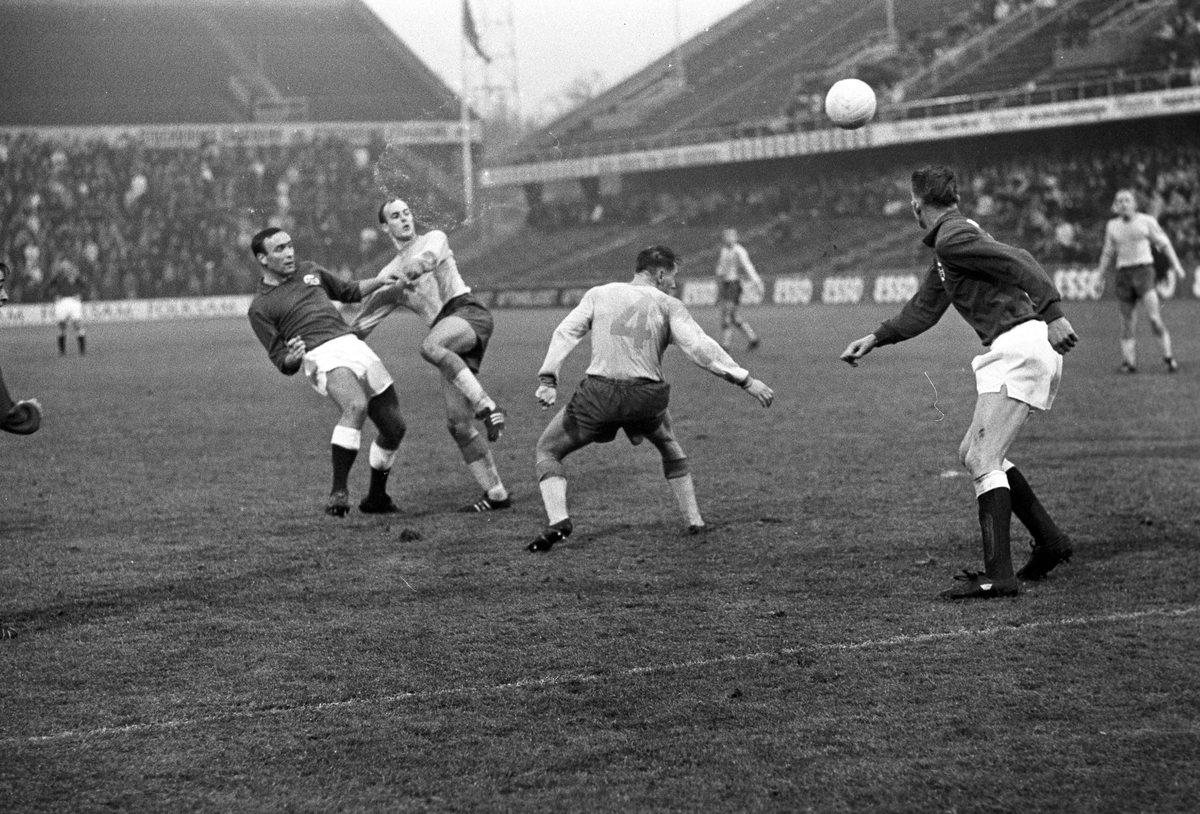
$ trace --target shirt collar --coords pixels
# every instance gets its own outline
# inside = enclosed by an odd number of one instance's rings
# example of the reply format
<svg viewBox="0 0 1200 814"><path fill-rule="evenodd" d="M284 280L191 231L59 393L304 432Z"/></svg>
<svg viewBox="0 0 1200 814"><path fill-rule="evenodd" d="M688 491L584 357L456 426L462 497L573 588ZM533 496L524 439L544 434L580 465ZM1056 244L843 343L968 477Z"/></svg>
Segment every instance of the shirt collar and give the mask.
<svg viewBox="0 0 1200 814"><path fill-rule="evenodd" d="M930 230L923 239L923 243L930 247L934 247L937 239L937 235L941 227L945 222L953 217L962 217L962 214L957 207L953 207L946 212L938 219Z"/></svg>

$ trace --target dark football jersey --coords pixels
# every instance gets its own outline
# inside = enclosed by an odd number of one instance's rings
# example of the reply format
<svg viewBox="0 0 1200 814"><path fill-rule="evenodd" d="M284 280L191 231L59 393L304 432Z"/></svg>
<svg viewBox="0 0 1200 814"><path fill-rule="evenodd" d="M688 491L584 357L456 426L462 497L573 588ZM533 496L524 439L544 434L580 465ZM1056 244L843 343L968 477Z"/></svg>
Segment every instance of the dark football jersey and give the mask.
<svg viewBox="0 0 1200 814"><path fill-rule="evenodd" d="M247 313L253 329L272 361L283 373L295 373L283 368L287 340L298 336L302 338L308 351L332 339L352 332L341 314L333 304L333 300L350 303L357 302L362 298L357 281L344 281L315 263L305 261L298 264L296 272L286 281L274 286L261 283Z"/></svg>

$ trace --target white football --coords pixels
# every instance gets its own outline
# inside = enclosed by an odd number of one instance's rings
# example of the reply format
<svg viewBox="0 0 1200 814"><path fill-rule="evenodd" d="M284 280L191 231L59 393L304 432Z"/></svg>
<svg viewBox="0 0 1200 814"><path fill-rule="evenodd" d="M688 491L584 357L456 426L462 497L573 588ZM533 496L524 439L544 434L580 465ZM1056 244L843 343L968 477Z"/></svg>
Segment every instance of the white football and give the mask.
<svg viewBox="0 0 1200 814"><path fill-rule="evenodd" d="M825 111L830 120L839 127L845 129L857 129L869 122L876 112L877 101L874 91L867 83L855 78L846 78L838 81L832 85L825 98Z"/></svg>

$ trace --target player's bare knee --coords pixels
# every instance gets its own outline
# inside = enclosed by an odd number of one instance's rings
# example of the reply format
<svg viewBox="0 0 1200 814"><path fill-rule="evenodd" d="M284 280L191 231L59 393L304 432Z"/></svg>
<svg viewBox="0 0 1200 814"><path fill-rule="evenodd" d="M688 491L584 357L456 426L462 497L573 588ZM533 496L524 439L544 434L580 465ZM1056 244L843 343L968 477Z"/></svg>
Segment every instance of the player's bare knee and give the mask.
<svg viewBox="0 0 1200 814"><path fill-rule="evenodd" d="M691 473L688 459L686 457L674 458L665 458L664 456L662 463L665 478L669 480L684 477Z"/></svg>
<svg viewBox="0 0 1200 814"><path fill-rule="evenodd" d="M551 457L542 458L540 453L536 463L535 469L538 481L540 482L552 477L566 478L566 470L564 465L561 460Z"/></svg>

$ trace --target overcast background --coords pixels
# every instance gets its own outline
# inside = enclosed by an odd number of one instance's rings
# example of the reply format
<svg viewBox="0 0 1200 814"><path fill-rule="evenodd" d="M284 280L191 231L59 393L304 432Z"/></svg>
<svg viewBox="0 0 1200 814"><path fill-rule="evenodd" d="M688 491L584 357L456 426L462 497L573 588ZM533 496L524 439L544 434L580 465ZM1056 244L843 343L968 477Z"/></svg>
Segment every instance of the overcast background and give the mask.
<svg viewBox="0 0 1200 814"><path fill-rule="evenodd" d="M601 91L624 79L675 47L678 15L678 31L683 42L746 4L749 0L471 0L472 11L487 45L487 20L511 5L522 117L543 120L557 112L564 90L579 78L598 73ZM462 86L460 59L461 0L365 0L423 61L457 92Z"/></svg>

